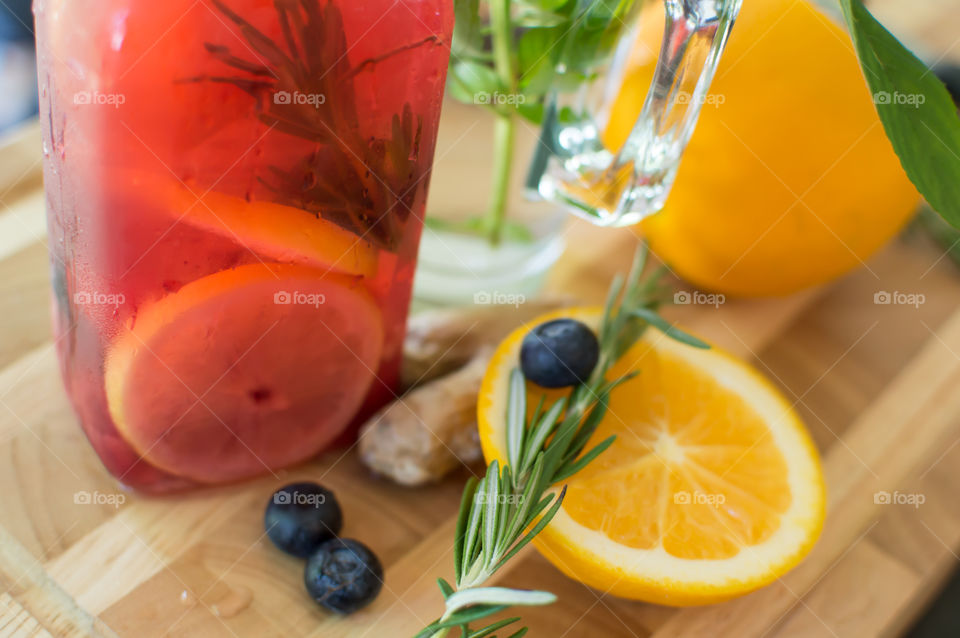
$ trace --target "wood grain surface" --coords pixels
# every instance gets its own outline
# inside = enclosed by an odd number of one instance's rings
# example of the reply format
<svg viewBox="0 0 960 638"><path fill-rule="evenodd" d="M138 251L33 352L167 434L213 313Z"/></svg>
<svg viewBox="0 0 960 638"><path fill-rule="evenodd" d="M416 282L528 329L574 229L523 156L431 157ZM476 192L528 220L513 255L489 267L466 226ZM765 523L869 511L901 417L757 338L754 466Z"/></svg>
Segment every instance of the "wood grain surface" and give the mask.
<svg viewBox="0 0 960 638"><path fill-rule="evenodd" d="M226 636L409 636L442 611L435 578L451 576L454 517L463 480L477 468L464 468L440 485L412 491L370 477L352 451L337 450L279 477L172 497L150 498L122 491L101 465L77 425L61 388L49 326L49 291L38 128L32 124L4 141L0 174L0 591L0 637L11 636ZM920 235L906 234L853 273L834 284L787 298L671 308L670 317L757 365L791 399L809 427L823 456L829 491L828 519L820 542L800 566L769 587L723 605L678 610L617 599L567 579L532 550L522 554L497 576L512 586L551 589L562 603L523 611L534 636L735 637L897 636L909 625L956 566L960 549L960 511L955 507L960 478L960 272L935 245ZM321 481L337 492L345 511L345 533L373 546L386 567L385 589L373 605L345 619L325 614L309 601L301 583L302 562L282 555L263 537L262 509L274 488L295 478ZM631 234L573 223L569 232L576 237L554 273L551 288L599 302L612 275L627 267L636 240ZM906 10L887 2L870 3L881 17L923 42L933 57L955 57L959 3L929 0ZM877 291L900 291L924 296L919 306L874 304ZM884 505L874 498L881 491L924 495L923 505ZM109 497L118 504L80 504L82 493ZM468 131L469 140L484 136L482 129Z"/></svg>

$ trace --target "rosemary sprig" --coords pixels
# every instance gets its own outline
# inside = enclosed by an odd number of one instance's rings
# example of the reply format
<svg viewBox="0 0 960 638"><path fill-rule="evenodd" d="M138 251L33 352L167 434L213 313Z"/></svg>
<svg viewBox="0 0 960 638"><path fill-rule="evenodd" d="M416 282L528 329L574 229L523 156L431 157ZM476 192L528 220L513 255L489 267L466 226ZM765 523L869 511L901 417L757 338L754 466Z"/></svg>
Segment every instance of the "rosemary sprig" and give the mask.
<svg viewBox="0 0 960 638"><path fill-rule="evenodd" d="M483 479L470 478L464 489L456 529L454 548L455 587L442 579L437 581L445 600L445 614L418 633L415 638L443 637L453 628L459 628L461 637L487 636L519 621L519 617L500 620L479 629L470 629L469 624L516 605L540 605L553 603L556 597L548 592L482 586L489 578L524 547L552 520L561 506L567 487L563 483L590 463L616 440L612 435L589 448L590 440L606 413L611 392L638 373L634 372L611 380L607 379L611 366L638 340L648 325L660 330L667 336L698 348L708 348L707 344L675 328L655 312L667 300L669 291L661 285L662 269L645 278L642 274L648 254L642 246L625 281L618 276L611 285L598 333L601 354L589 381L573 388L570 393L546 406L542 396L531 417L527 419L526 384L518 367L511 371L506 410L506 464L491 462ZM522 636L528 630L524 626L510 636Z"/></svg>
<svg viewBox="0 0 960 638"><path fill-rule="evenodd" d="M274 180L259 180L281 202L329 220L383 249L396 251L427 168L421 160L422 117L414 115L409 102L392 117L390 136L379 138L363 134L353 79L387 59L422 46L443 44L438 36L430 36L351 66L341 10L333 2L318 0L274 0L283 42L276 42L220 0L211 0L214 6L234 25L259 60L252 62L232 53L229 47L214 43L205 43L206 52L239 75L203 75L186 80L231 84L254 97L257 119L280 132L317 143L319 148L288 169L270 167Z"/></svg>

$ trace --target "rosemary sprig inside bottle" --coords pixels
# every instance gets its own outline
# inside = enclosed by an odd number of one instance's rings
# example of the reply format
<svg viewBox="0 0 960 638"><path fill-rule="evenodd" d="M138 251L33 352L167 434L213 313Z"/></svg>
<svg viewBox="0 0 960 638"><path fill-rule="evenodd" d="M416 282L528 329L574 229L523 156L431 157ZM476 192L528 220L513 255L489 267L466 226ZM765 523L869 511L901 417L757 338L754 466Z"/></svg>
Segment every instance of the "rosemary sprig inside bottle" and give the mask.
<svg viewBox="0 0 960 638"><path fill-rule="evenodd" d="M655 312L668 299L668 290L661 285L662 269L647 277L642 277L647 255L646 247L640 247L626 281L618 276L611 286L598 331L599 359L587 382L574 386L568 395L546 406L543 397L529 419L527 415L525 378L519 368L514 368L510 376L505 420L507 462L502 465L494 459L482 479L471 478L464 489L456 529L454 548L454 585L440 578L438 583L445 600L445 613L418 633L415 638L441 637L456 627L463 638L480 638L519 622L519 617L507 618L474 630L470 624L516 605L540 605L553 603L556 597L548 592L482 586L490 577L521 550L550 522L561 506L567 488L562 484L591 462L615 441L613 435L587 449L592 436L606 414L610 395L621 384L636 376L636 372L608 380L609 369L640 337L649 325L661 330L666 336L701 349L708 345L674 327ZM509 635L513 638L526 634L526 626Z"/></svg>
<svg viewBox="0 0 960 638"><path fill-rule="evenodd" d="M401 239L403 227L412 210L426 167L419 158L423 124L421 116L415 116L409 103L392 117L390 136L382 138L363 135L353 78L392 57L421 46L442 44L438 36L430 36L351 66L342 13L334 2L317 0L274 0L283 42L274 41L220 0L212 0L213 5L235 26L258 61L250 61L233 53L228 46L207 42L205 51L239 75L204 75L187 80L232 84L255 98L256 117L278 131L317 143L317 149L289 169L270 167L272 178L259 180L274 194L277 202L298 208L337 224L382 249L395 251Z"/></svg>

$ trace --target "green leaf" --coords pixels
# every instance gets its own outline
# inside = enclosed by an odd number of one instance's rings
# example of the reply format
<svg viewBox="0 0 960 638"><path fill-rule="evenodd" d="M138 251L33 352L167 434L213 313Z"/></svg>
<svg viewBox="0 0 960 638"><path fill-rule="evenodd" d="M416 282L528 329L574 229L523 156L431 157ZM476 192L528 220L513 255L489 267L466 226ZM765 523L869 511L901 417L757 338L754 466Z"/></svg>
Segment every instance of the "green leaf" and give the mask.
<svg viewBox="0 0 960 638"><path fill-rule="evenodd" d="M447 598L455 592L455 590L446 580L442 578L438 578L437 583L442 592L444 598Z"/></svg>
<svg viewBox="0 0 960 638"><path fill-rule="evenodd" d="M502 495L501 502L498 502L497 527L495 537L496 544L492 550L492 556L496 557L502 553L502 544L499 539L504 539L506 529L512 513L516 507L516 494L513 487L513 481L511 475L511 470L509 465L505 465L503 471L500 481L500 494Z"/></svg>
<svg viewBox="0 0 960 638"><path fill-rule="evenodd" d="M583 420L578 431L571 441L569 448L572 452L574 456L578 455L595 431L606 414L608 407L609 395L609 391L605 390L601 390L596 393L596 398L587 415Z"/></svg>
<svg viewBox="0 0 960 638"><path fill-rule="evenodd" d="M485 627L472 632L467 635L466 638L485 638L493 633L493 632L503 628L520 620L520 617L512 617L494 623Z"/></svg>
<svg viewBox="0 0 960 638"><path fill-rule="evenodd" d="M609 0L602 2L585 2L579 7L571 28L565 35L566 42L562 58L566 68L564 80L570 85L565 88L577 88L578 84L593 78L612 54L622 31L634 21L629 15L643 3L636 0L621 0L614 2Z"/></svg>
<svg viewBox="0 0 960 638"><path fill-rule="evenodd" d="M414 636L414 638L429 638L437 634L441 629L435 624L439 622L439 619L438 619L423 629Z"/></svg>
<svg viewBox="0 0 960 638"><path fill-rule="evenodd" d="M557 11L569 4L571 7L576 4L576 0L521 0L517 3L530 7L535 8L541 11L549 11L547 12Z"/></svg>
<svg viewBox="0 0 960 638"><path fill-rule="evenodd" d="M671 324L657 313L647 308L640 307L633 310L632 315L639 317L646 321L672 339L690 346L701 349L710 349L710 345L696 337L677 328Z"/></svg>
<svg viewBox="0 0 960 638"><path fill-rule="evenodd" d="M470 499L469 517L467 521L461 569L461 577L457 583L459 587L464 572L469 570L477 553L477 547L480 540L480 528L482 524L483 503L483 496L486 485L486 480L479 480Z"/></svg>
<svg viewBox="0 0 960 638"><path fill-rule="evenodd" d="M446 607L448 612L454 612L477 605L512 605L537 606L551 604L556 601L556 596L550 592L531 590L523 590L500 587L484 587L463 590L455 593L448 598Z"/></svg>
<svg viewBox="0 0 960 638"><path fill-rule="evenodd" d="M555 495L552 493L548 493L543 495L541 499L537 503L528 514L528 521L536 520L540 515L553 501Z"/></svg>
<svg viewBox="0 0 960 638"><path fill-rule="evenodd" d="M517 105L517 111L520 116L532 123L538 125L542 124L545 110L545 108L542 100L527 100L523 103Z"/></svg>
<svg viewBox="0 0 960 638"><path fill-rule="evenodd" d="M954 226L960 227L960 122L956 107L944 86L928 68L875 19L859 0L839 0L882 124L907 175L935 210Z"/></svg>
<svg viewBox="0 0 960 638"><path fill-rule="evenodd" d="M614 317L617 299L619 298L623 285L623 276L618 272L614 277L608 289L603 311L603 317L599 336L601 343L601 351L610 347L612 337L611 322Z"/></svg>
<svg viewBox="0 0 960 638"><path fill-rule="evenodd" d="M444 621L439 620L432 624L427 628L433 631L426 635L433 635L439 629L454 627L465 624L484 617L498 613L507 608L507 605L476 605L453 614Z"/></svg>
<svg viewBox="0 0 960 638"><path fill-rule="evenodd" d="M508 391L506 420L507 450L508 465L514 467L519 473L520 467L521 452L524 444L526 409L526 387L524 377L519 368L513 368L510 375Z"/></svg>
<svg viewBox="0 0 960 638"><path fill-rule="evenodd" d="M459 583L462 577L464 556L464 543L466 539L468 525L472 504L477 487L478 481L475 477L470 477L465 485L460 506L456 527L454 546L454 556L455 582Z"/></svg>
<svg viewBox="0 0 960 638"><path fill-rule="evenodd" d="M555 46L563 31L561 27L554 28L536 28L527 30L520 38L517 46L519 69L519 87L524 94L525 98L534 99L545 94L549 90L554 74L556 58L559 52Z"/></svg>
<svg viewBox="0 0 960 638"><path fill-rule="evenodd" d="M498 505L500 497L500 479L499 464L497 460L493 460L489 466L485 479L483 525L482 549L484 567L492 563L495 544L495 536L497 528Z"/></svg>
<svg viewBox="0 0 960 638"><path fill-rule="evenodd" d="M451 96L460 101L468 104L489 105L494 94L506 92L497 73L490 67L471 60L461 59L451 65L449 87Z"/></svg>
<svg viewBox="0 0 960 638"><path fill-rule="evenodd" d="M543 409L546 399L546 394L541 394L536 407L530 421L531 424L535 424L538 423L543 413Z"/></svg>
<svg viewBox="0 0 960 638"><path fill-rule="evenodd" d="M501 554L506 550L509 544L531 520L532 503L541 490L540 483L543 468L542 459L542 454L539 454L533 468L525 490L520 496L519 506L511 518L507 533L504 537L504 545L498 548Z"/></svg>
<svg viewBox="0 0 960 638"><path fill-rule="evenodd" d="M578 419L569 411L557 428L544 453L544 475L549 483L553 483L552 477L556 474L557 469L561 466L570 444L577 431Z"/></svg>
<svg viewBox="0 0 960 638"><path fill-rule="evenodd" d="M515 555L546 527L556 514L561 505L566 493L566 485L561 490L559 494L554 500L553 504L534 526L513 546L509 552L502 557L495 567L494 571L498 570Z"/></svg>
<svg viewBox="0 0 960 638"><path fill-rule="evenodd" d="M542 450L543 444L549 434L557 424L558 419L565 409L566 405L566 398L562 397L554 402L547 412L536 422L534 428L531 433L521 463L523 468L528 468Z"/></svg>
<svg viewBox="0 0 960 638"><path fill-rule="evenodd" d="M600 454L613 444L617 436L612 435L597 445L581 457L569 465L561 468L555 478L555 482L561 482L573 476L590 463Z"/></svg>
<svg viewBox="0 0 960 638"><path fill-rule="evenodd" d="M507 219L503 222L502 235L504 240L522 243L531 243L535 238L534 234L527 225L522 222Z"/></svg>
<svg viewBox="0 0 960 638"><path fill-rule="evenodd" d="M454 5L455 20L454 25L454 32L451 50L451 56L454 61L483 53L483 39L481 31L481 21L479 8L480 0L455 0Z"/></svg>

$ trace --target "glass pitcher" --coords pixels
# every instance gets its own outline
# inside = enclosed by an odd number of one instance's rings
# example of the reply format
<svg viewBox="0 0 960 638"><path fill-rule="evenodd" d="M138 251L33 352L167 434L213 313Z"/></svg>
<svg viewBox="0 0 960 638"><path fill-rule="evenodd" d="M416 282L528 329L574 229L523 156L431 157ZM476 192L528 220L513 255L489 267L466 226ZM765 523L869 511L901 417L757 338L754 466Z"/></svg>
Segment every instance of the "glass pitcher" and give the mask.
<svg viewBox="0 0 960 638"><path fill-rule="evenodd" d="M558 61L556 88L547 101L541 133L526 182L528 196L558 202L574 213L602 226L628 226L661 209L673 182L684 148L689 140L741 4L741 0L663 0L666 17L663 40L653 81L642 109L625 143L618 149L607 149L601 140L612 101L616 98L626 64L635 40L635 25L643 0L617 4L624 18L608 21L609 8L602 3L584 2L581 18L587 25L595 16L608 30L597 38L598 65L583 70L584 43L568 39ZM563 81L570 75L606 78L603 83ZM617 36L606 59L602 54L604 37L612 33Z"/></svg>
<svg viewBox="0 0 960 638"><path fill-rule="evenodd" d="M58 355L67 391L84 430L103 463L123 483L142 490L167 491L195 485L235 481L282 468L315 455L394 394L452 34L453 10L449 0L164 0L35 0L46 186Z"/></svg>

